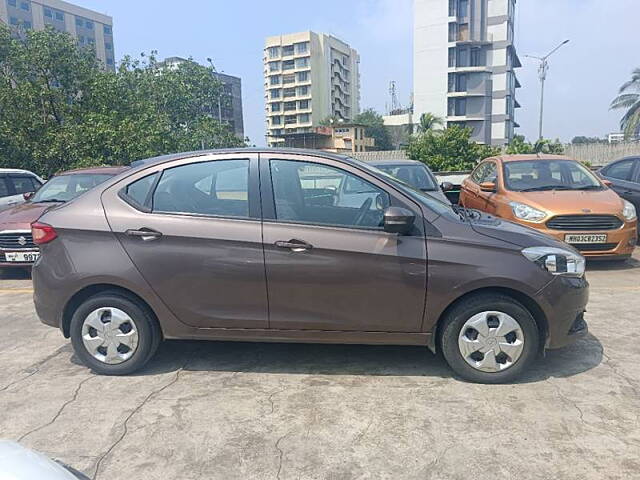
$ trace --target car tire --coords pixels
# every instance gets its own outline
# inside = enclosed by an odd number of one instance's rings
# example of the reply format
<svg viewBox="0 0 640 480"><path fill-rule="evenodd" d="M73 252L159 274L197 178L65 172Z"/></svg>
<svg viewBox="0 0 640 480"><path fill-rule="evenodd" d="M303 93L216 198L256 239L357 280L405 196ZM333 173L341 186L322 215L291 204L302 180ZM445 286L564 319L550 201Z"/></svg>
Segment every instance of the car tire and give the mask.
<svg viewBox="0 0 640 480"><path fill-rule="evenodd" d="M447 314L443 321L440 338L440 345L445 359L454 372L464 379L473 383L493 384L508 383L513 381L526 371L539 352L540 334L535 320L529 311L521 304L509 296L498 294L486 294L466 298L453 307ZM481 346L486 353L479 352ZM475 330L476 325L483 333ZM479 350L471 353L477 346ZM498 335L508 331L505 335Z"/></svg>
<svg viewBox="0 0 640 480"><path fill-rule="evenodd" d="M88 298L77 308L72 317L70 325L70 335L75 354L83 363L97 374L106 375L125 375L133 373L146 365L158 349L162 339L161 330L154 315L147 306L138 300L116 292L105 292ZM98 332L94 326L100 329L100 324L104 325L104 331Z"/></svg>

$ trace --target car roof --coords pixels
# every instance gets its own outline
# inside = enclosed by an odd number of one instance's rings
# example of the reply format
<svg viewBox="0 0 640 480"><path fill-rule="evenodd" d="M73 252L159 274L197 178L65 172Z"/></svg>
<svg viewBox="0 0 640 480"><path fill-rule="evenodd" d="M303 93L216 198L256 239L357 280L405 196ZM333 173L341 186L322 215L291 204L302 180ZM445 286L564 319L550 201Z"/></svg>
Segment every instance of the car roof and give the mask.
<svg viewBox="0 0 640 480"><path fill-rule="evenodd" d="M288 155L299 155L312 156L341 161L355 166L361 163L350 157L334 153L316 150L291 148L279 148L239 147L234 148L203 150L178 153L154 157L135 161L130 164L130 168L146 167L180 159L193 158L215 154L264 154L275 155L279 154Z"/></svg>
<svg viewBox="0 0 640 480"><path fill-rule="evenodd" d="M23 174L36 175L32 172L27 170L21 169L4 168L0 168L0 174L13 173L19 173Z"/></svg>
<svg viewBox="0 0 640 480"><path fill-rule="evenodd" d="M107 167L100 167L80 168L62 172L55 175L58 176L70 175L87 174L109 174L114 176L127 170L132 167L126 166L109 166Z"/></svg>
<svg viewBox="0 0 640 480"><path fill-rule="evenodd" d="M569 157L564 155L559 155L545 154L540 153L536 154L528 154L506 155L502 155L486 159L488 160L492 159L497 160L504 162L531 161L540 160L564 160L575 161L575 159Z"/></svg>
<svg viewBox="0 0 640 480"><path fill-rule="evenodd" d="M406 160L378 160L366 161L366 163L376 166L380 165L381 166L400 166L407 165L405 166L416 165L426 165L422 162L414 160L404 159Z"/></svg>

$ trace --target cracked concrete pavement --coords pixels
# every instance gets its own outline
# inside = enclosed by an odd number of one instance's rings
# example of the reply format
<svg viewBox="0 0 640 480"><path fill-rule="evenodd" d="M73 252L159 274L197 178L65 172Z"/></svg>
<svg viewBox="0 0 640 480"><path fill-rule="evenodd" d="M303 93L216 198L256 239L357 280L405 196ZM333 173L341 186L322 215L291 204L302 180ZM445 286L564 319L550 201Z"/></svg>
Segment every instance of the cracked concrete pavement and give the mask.
<svg viewBox="0 0 640 480"><path fill-rule="evenodd" d="M147 369L128 377L98 377L77 362L67 341L56 330L40 324L33 309L29 278L16 272L0 274L0 418L0 438L12 439L75 467L95 479L362 479L366 478L439 479L604 479L640 478L640 381L637 313L640 308L640 252L625 266L590 264L588 276L593 288L588 313L591 335L571 347L548 353L522 381L514 385L490 386L468 384L454 378L442 359L421 348L401 347L184 342L166 342Z"/></svg>

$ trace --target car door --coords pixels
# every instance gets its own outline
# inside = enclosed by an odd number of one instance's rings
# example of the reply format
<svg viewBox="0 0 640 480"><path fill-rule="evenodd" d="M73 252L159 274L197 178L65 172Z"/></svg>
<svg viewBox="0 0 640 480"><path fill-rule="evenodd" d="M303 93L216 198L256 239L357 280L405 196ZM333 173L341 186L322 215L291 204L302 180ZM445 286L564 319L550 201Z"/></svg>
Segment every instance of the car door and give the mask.
<svg viewBox="0 0 640 480"><path fill-rule="evenodd" d="M116 185L103 194L103 203L111 227L135 266L159 297L182 322L199 328L268 328L268 315L258 187L257 155L215 155L175 161L147 173L141 173Z"/></svg>
<svg viewBox="0 0 640 480"><path fill-rule="evenodd" d="M632 158L628 158L613 163L604 168L600 173L601 176L612 183L612 189L622 197L634 204L640 210L640 199L639 166L640 160Z"/></svg>
<svg viewBox="0 0 640 480"><path fill-rule="evenodd" d="M342 331L420 332L425 306L426 284L426 245L422 217L417 206L379 181L354 167L330 160L311 157L261 154L261 188L264 219L263 232L271 329ZM314 177L338 177L358 191L368 193L358 207L340 205L336 198L334 205L315 205L307 202L306 190L316 184ZM382 228L382 212L390 205L402 206L416 212L416 228L412 235L400 236L384 232Z"/></svg>
<svg viewBox="0 0 640 480"><path fill-rule="evenodd" d="M25 201L21 194L16 194L16 192L10 175L0 175L0 210L4 210L19 204Z"/></svg>

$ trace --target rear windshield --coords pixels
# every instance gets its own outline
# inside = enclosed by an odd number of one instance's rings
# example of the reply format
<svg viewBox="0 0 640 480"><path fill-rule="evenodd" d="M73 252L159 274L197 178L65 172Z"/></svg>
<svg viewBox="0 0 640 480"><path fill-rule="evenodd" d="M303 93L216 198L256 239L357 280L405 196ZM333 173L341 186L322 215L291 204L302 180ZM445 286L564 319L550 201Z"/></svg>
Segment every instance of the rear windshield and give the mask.
<svg viewBox="0 0 640 480"><path fill-rule="evenodd" d="M434 191L438 189L434 180L429 174L425 166L421 165L377 165L377 168L397 178L410 185L423 191Z"/></svg>
<svg viewBox="0 0 640 480"><path fill-rule="evenodd" d="M505 186L508 190L525 192L532 191L559 190L595 190L603 188L601 184L590 170L578 162L569 160L542 160L508 162L504 163L504 180Z"/></svg>
<svg viewBox="0 0 640 480"><path fill-rule="evenodd" d="M32 198L32 202L67 202L114 176L110 174L73 174L71 175L62 175L54 177L42 186Z"/></svg>

